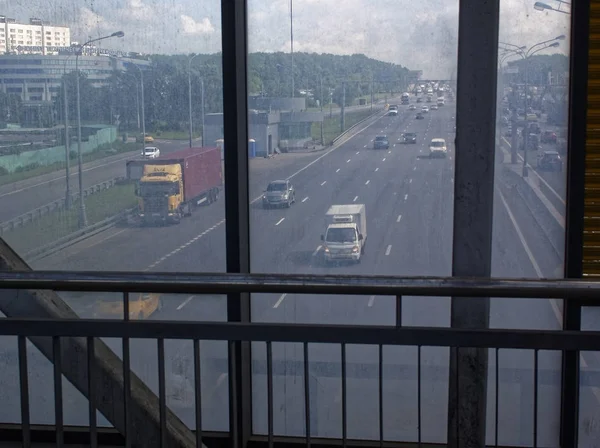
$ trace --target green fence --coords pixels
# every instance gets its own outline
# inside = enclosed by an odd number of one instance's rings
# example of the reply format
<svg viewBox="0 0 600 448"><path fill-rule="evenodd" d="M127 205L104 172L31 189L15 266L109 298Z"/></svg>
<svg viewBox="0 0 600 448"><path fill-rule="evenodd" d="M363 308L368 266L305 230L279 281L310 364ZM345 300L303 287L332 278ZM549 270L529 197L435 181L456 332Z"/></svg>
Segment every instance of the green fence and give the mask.
<svg viewBox="0 0 600 448"><path fill-rule="evenodd" d="M45 166L65 161L65 146L61 145L32 151L24 151L19 154L0 156L0 166L10 173L28 166ZM91 133L87 141L82 141L82 154L90 153L102 146L113 143L117 138L117 130L115 126L97 125L86 126L87 130ZM76 140L72 140L70 150L77 152L77 144Z"/></svg>

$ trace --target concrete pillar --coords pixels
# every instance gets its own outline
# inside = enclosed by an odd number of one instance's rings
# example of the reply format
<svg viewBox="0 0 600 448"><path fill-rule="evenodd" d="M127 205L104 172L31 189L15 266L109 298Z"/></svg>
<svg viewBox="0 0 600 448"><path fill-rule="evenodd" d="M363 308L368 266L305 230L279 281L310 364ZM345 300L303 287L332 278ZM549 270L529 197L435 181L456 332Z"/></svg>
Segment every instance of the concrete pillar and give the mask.
<svg viewBox="0 0 600 448"><path fill-rule="evenodd" d="M116 355L100 340L95 340L96 362L95 382L96 386L95 395L98 409L121 434L125 434L123 376L123 365L121 359ZM0 310L9 318L31 318L78 319L76 313L53 291L0 290ZM145 447L158 446L160 442L159 399L135 374L131 372L131 397L128 404L131 427L129 435L133 447ZM87 346L85 338L61 338L63 374L84 396L88 397ZM166 438L168 447L195 447L195 436L173 412L167 411L167 434ZM0 270L5 271L15 270L22 271L31 271L30 267L0 238ZM53 348L52 339L47 337L34 337L29 339L49 361L53 361Z"/></svg>
<svg viewBox="0 0 600 448"><path fill-rule="evenodd" d="M455 181L452 276L490 278L491 270L493 201L494 194L495 131L496 115L497 59L499 12L499 0L460 0L459 13L458 68L455 161ZM485 447L487 368L487 349L451 348L448 417L448 447L453 448L467 448ZM451 327L456 328L489 328L489 298L465 298L453 297L451 308Z"/></svg>

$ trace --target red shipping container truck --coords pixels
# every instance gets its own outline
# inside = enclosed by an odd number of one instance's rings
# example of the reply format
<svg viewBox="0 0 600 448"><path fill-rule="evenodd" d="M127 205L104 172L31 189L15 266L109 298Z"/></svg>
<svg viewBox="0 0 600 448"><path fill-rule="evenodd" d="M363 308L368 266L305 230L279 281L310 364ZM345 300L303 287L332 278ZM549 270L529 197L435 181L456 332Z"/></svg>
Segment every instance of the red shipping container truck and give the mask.
<svg viewBox="0 0 600 448"><path fill-rule="evenodd" d="M158 222L173 222L178 223L182 217L191 215L193 208L203 203L211 203L217 200L219 191L223 184L221 154L219 147L206 147L202 148L190 148L167 154L155 159L127 161L127 177L131 180L138 180L136 194L139 199L140 217L145 223Z"/></svg>

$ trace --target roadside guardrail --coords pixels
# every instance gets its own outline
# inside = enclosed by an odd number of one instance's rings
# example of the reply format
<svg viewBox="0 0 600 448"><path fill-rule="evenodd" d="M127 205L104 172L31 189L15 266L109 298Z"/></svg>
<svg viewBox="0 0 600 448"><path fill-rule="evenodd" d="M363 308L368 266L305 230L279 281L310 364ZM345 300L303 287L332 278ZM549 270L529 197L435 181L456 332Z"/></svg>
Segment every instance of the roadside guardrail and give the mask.
<svg viewBox="0 0 600 448"><path fill-rule="evenodd" d="M357 127L362 124L368 120L373 118L380 114L385 110L381 109L378 109L378 110L356 123L350 127L333 139L330 145L332 146L334 145L345 136Z"/></svg>
<svg viewBox="0 0 600 448"><path fill-rule="evenodd" d="M6 233L34 222L51 213L65 210L65 198L61 198L44 205L7 221L0 223L0 237ZM125 177L121 176L94 185L83 190L84 198L97 193L109 189L126 181ZM71 203L73 204L79 197L79 191L71 193Z"/></svg>

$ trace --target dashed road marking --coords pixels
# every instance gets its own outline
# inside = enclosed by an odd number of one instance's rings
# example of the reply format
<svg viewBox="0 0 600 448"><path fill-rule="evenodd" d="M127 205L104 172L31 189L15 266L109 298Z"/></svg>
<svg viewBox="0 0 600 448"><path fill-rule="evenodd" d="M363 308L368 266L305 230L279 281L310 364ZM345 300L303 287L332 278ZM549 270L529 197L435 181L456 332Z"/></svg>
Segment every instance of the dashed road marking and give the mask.
<svg viewBox="0 0 600 448"><path fill-rule="evenodd" d="M413 171L416 171L417 167L415 165L413 168Z"/></svg>
<svg viewBox="0 0 600 448"><path fill-rule="evenodd" d="M413 179L411 179L413 178L409 179L409 184L412 184Z"/></svg>
<svg viewBox="0 0 600 448"><path fill-rule="evenodd" d="M376 172L380 169L378 168L376 168L375 171Z"/></svg>
<svg viewBox="0 0 600 448"><path fill-rule="evenodd" d="M348 163L352 160L350 159L348 159L347 162Z"/></svg>
<svg viewBox="0 0 600 448"><path fill-rule="evenodd" d="M339 167L336 171L337 174L340 170L340 169Z"/></svg>
<svg viewBox="0 0 600 448"><path fill-rule="evenodd" d="M205 230L176 249L169 253L165 255L150 265L143 271L146 272L154 268L158 265L190 245L225 223L225 218L211 227Z"/></svg>
<svg viewBox="0 0 600 448"><path fill-rule="evenodd" d="M353 202L356 202L358 200L358 196L355 196L354 200L353 198Z"/></svg>
<svg viewBox="0 0 600 448"><path fill-rule="evenodd" d="M386 256L390 256L389 255L391 251L392 246L390 245L388 245L386 249L385 254Z"/></svg>
<svg viewBox="0 0 600 448"><path fill-rule="evenodd" d="M194 295L187 297L176 309L179 311L180 310L188 304L194 297Z"/></svg>
<svg viewBox="0 0 600 448"><path fill-rule="evenodd" d="M375 297L373 294L372 296L370 296L368 303L368 307L372 307L374 303Z"/></svg>
<svg viewBox="0 0 600 448"><path fill-rule="evenodd" d="M368 185L370 182L370 180L367 180L365 183L365 185Z"/></svg>
<svg viewBox="0 0 600 448"><path fill-rule="evenodd" d="M278 300L274 305L273 308L278 308L283 301L287 295L287 293L285 293L281 295Z"/></svg>
<svg viewBox="0 0 600 448"><path fill-rule="evenodd" d="M391 154L391 149L389 152L388 150L388 154Z"/></svg>
<svg viewBox="0 0 600 448"><path fill-rule="evenodd" d="M307 201L309 198L310 197L305 197L301 202L303 203Z"/></svg>
<svg viewBox="0 0 600 448"><path fill-rule="evenodd" d="M360 152L361 151L357 151L356 154L358 155Z"/></svg>
<svg viewBox="0 0 600 448"><path fill-rule="evenodd" d="M398 215L396 222L399 223L401 221L402 215Z"/></svg>
<svg viewBox="0 0 600 448"><path fill-rule="evenodd" d="M322 186L326 184L327 181L323 181L320 185Z"/></svg>
<svg viewBox="0 0 600 448"><path fill-rule="evenodd" d="M315 250L312 255L314 257L316 256L321 249L322 247L320 244Z"/></svg>
<svg viewBox="0 0 600 448"><path fill-rule="evenodd" d="M405 194L404 199L406 201L408 197L408 194Z"/></svg>
<svg viewBox="0 0 600 448"><path fill-rule="evenodd" d="M386 160L385 156L382 160L384 162Z"/></svg>
<svg viewBox="0 0 600 448"><path fill-rule="evenodd" d="M286 218L282 218L274 225L276 226L280 225L285 219Z"/></svg>

